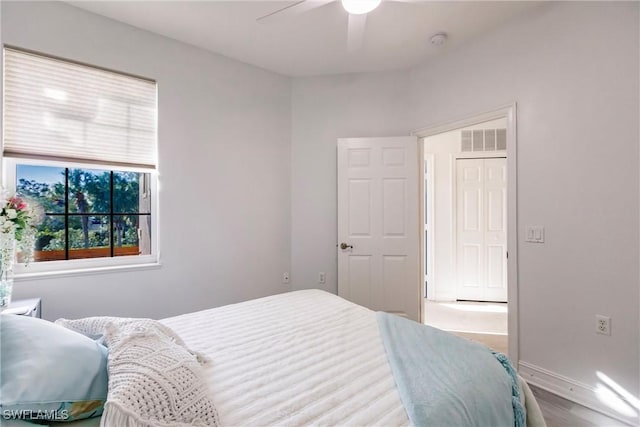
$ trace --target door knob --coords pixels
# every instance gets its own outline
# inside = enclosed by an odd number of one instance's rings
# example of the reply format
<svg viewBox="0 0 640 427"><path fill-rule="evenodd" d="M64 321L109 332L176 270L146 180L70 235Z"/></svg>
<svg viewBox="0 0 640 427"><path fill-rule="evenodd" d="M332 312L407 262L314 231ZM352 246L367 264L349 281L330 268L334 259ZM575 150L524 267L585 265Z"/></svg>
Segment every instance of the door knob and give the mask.
<svg viewBox="0 0 640 427"><path fill-rule="evenodd" d="M341 249L344 250L348 249L348 248L352 249L354 247L351 245L349 245L345 243L341 243L340 246Z"/></svg>

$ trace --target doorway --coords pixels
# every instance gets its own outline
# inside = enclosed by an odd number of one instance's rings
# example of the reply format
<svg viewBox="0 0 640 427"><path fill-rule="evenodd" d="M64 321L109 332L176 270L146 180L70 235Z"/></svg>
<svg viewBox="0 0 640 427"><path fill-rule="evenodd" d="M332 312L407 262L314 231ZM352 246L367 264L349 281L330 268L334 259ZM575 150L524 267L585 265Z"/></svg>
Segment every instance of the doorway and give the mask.
<svg viewBox="0 0 640 427"><path fill-rule="evenodd" d="M508 354L513 362L517 362L517 319L515 311L517 294L515 262L511 262L507 248L515 247L515 105L464 120L451 124L414 132L422 138L424 167L423 198L424 227L423 232L423 267L424 277L423 323L434 326L482 343L498 351Z"/></svg>

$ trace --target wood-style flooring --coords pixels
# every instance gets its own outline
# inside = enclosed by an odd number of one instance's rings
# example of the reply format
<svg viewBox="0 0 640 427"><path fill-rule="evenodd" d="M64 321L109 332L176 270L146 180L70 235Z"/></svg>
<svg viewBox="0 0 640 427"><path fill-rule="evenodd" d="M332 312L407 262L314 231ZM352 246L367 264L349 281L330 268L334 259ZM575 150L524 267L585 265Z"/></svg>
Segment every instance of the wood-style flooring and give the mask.
<svg viewBox="0 0 640 427"><path fill-rule="evenodd" d="M461 332L449 331L453 334L474 341L479 342L496 351L506 354L508 354L508 336L499 334L489 334L473 333Z"/></svg>
<svg viewBox="0 0 640 427"><path fill-rule="evenodd" d="M620 427L628 425L600 413L541 389L534 386L530 386L541 409L548 427L591 427L595 426L602 427Z"/></svg>

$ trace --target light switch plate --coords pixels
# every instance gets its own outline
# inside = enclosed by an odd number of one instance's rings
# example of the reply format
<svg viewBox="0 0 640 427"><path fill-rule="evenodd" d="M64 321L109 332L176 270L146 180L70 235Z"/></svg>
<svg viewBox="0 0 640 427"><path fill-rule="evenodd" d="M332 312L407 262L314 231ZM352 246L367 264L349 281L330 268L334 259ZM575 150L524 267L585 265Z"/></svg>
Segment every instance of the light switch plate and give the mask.
<svg viewBox="0 0 640 427"><path fill-rule="evenodd" d="M544 243L544 226L526 226L525 231L525 241L533 243Z"/></svg>

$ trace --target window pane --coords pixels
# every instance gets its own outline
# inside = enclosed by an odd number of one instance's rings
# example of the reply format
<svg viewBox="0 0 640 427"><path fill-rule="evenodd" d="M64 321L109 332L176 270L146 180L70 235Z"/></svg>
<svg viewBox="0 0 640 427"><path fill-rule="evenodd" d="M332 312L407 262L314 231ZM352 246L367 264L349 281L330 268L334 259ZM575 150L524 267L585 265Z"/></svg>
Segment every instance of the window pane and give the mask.
<svg viewBox="0 0 640 427"><path fill-rule="evenodd" d="M45 215L43 221L37 228L34 257L35 262L46 261L65 260L65 237L64 216Z"/></svg>
<svg viewBox="0 0 640 427"><path fill-rule="evenodd" d="M35 201L42 207L45 213L64 213L65 209L64 181L65 169L60 167L37 166L27 165L17 165L16 174L16 181L17 185L16 192L19 196Z"/></svg>
<svg viewBox="0 0 640 427"><path fill-rule="evenodd" d="M133 255L146 255L151 253L151 239L150 235L151 231L151 219L150 215L116 215L114 218L114 252L115 256Z"/></svg>
<svg viewBox="0 0 640 427"><path fill-rule="evenodd" d="M110 249L109 215L75 215L69 217L69 258L73 259L88 258L107 257L111 256Z"/></svg>
<svg viewBox="0 0 640 427"><path fill-rule="evenodd" d="M83 169L69 169L68 181L69 191L69 212L74 213L110 213L110 172L105 170Z"/></svg>
<svg viewBox="0 0 640 427"><path fill-rule="evenodd" d="M114 213L150 213L150 192L148 184L149 182L149 174L133 172L122 172L114 171Z"/></svg>
<svg viewBox="0 0 640 427"><path fill-rule="evenodd" d="M16 173L18 194L32 199L42 206L45 214L43 222L37 228L34 261L53 261L69 259L102 258L114 256L151 255L151 191L150 184L151 174L146 173L77 168L72 169L50 166L17 165ZM112 200L114 211L112 215L110 204ZM65 207L65 196L69 202Z"/></svg>

